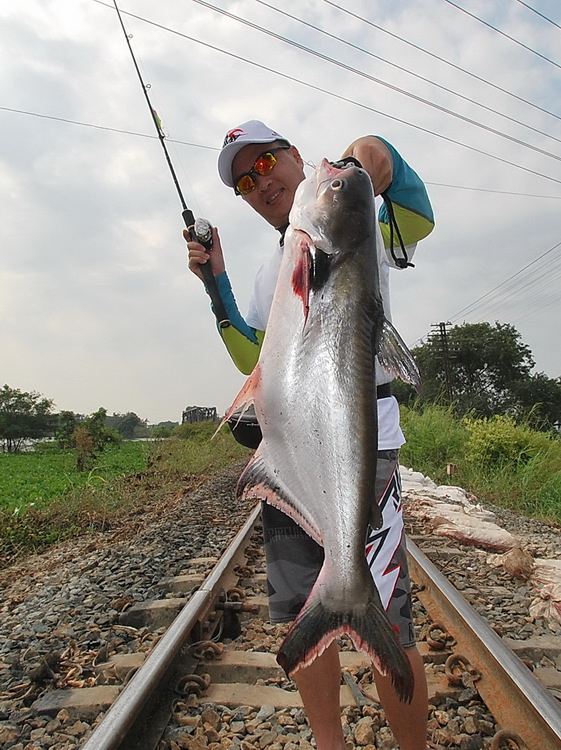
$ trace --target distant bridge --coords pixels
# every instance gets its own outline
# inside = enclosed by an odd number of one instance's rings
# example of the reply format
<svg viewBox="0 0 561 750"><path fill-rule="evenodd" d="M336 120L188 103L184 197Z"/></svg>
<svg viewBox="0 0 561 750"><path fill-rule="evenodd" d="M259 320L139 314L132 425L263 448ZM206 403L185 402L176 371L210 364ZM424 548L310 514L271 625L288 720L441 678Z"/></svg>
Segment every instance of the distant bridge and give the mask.
<svg viewBox="0 0 561 750"><path fill-rule="evenodd" d="M202 407L194 406L192 407L187 407L182 413L182 424L187 423L195 423L205 421L217 421L218 417L216 407Z"/></svg>

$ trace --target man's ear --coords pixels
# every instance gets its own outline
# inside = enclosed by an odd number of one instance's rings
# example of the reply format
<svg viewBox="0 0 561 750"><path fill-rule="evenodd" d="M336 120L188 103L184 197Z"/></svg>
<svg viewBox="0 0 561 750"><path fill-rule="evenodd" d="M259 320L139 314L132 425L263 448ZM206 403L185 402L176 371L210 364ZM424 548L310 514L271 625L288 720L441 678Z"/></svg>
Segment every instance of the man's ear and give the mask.
<svg viewBox="0 0 561 750"><path fill-rule="evenodd" d="M304 164L303 160L296 146L292 145L291 145L289 150L290 152L293 156L299 166L303 168Z"/></svg>

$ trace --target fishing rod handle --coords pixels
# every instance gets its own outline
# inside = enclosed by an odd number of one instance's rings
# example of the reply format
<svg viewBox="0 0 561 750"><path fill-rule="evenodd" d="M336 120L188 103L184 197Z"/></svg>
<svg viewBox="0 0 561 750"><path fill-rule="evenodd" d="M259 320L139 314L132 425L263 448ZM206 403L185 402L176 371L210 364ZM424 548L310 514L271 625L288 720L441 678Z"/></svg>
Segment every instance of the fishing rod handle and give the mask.
<svg viewBox="0 0 561 750"><path fill-rule="evenodd" d="M220 328L226 328L231 325L214 275L210 263L205 263L200 266L206 288L211 299L212 304L217 321ZM198 242L204 246L208 253L212 248L212 225L205 219L195 219L193 214L189 209L185 209L182 214L187 228L192 240Z"/></svg>

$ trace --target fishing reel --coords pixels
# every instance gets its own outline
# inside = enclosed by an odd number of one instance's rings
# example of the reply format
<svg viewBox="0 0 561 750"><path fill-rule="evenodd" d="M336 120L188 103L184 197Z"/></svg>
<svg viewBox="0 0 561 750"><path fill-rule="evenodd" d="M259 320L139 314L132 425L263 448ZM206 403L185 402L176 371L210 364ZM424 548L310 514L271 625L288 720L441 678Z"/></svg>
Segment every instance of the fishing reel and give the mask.
<svg viewBox="0 0 561 750"><path fill-rule="evenodd" d="M211 299L215 315L220 328L228 328L231 324L222 299L219 292L216 281L209 262L201 265L201 271L203 275L204 282ZM182 213L185 224L192 240L201 243L207 252L210 252L212 247L212 225L208 220L200 218L195 219L191 209L185 208Z"/></svg>
<svg viewBox="0 0 561 750"><path fill-rule="evenodd" d="M212 247L212 226L208 220L200 218L195 219L193 212L189 209L185 209L182 213L184 221L192 241L196 241L203 245L208 253Z"/></svg>
<svg viewBox="0 0 561 750"><path fill-rule="evenodd" d="M212 225L207 219L197 218L194 223L189 229L193 240L199 242L207 251L210 251L212 247Z"/></svg>

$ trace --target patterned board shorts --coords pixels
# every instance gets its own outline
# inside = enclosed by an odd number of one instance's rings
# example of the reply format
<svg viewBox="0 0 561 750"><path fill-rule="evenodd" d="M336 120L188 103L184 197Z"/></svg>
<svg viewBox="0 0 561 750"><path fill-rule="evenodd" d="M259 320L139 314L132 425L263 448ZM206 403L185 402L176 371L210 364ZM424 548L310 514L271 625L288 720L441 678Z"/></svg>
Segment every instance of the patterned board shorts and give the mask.
<svg viewBox="0 0 561 750"><path fill-rule="evenodd" d="M369 526L367 535L365 552L370 569L389 619L399 635L399 640L404 648L415 646L415 634L412 620L411 593L403 528L401 490L397 450L378 452L378 458L375 494L383 518L381 528L375 530ZM267 571L270 620L277 623L290 621L294 619L306 601L323 563L323 548L314 541L290 518L270 505L262 503L262 519Z"/></svg>

